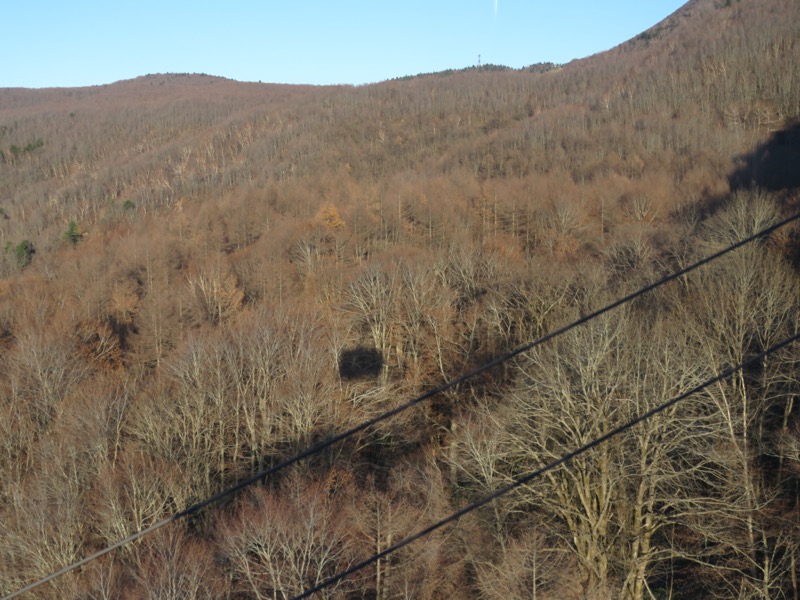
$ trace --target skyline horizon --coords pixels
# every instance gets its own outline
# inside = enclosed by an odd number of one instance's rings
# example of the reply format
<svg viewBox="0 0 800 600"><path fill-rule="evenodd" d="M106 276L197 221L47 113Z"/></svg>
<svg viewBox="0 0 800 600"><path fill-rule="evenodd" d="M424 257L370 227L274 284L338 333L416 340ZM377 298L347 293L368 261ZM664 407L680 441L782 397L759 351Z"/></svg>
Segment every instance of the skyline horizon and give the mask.
<svg viewBox="0 0 800 600"><path fill-rule="evenodd" d="M364 0L354 0L334 6L317 0L306 0L290 5L266 5L248 0L236 0L224 9L204 0L190 4L184 0L162 3L145 0L135 8L105 5L94 0L83 0L71 7L47 0L41 5L14 4L9 10L9 46L26 49L0 68L0 87L37 89L99 86L150 74L185 73L208 74L236 81L307 85L364 85L427 73L465 69L481 63L520 69L539 63L564 64L611 49L657 24L684 5L686 0L655 0L649 3L619 0L599 6L588 0L568 0L557 5L533 6L520 0L442 0L436 4L414 0L401 6L375 5Z"/></svg>

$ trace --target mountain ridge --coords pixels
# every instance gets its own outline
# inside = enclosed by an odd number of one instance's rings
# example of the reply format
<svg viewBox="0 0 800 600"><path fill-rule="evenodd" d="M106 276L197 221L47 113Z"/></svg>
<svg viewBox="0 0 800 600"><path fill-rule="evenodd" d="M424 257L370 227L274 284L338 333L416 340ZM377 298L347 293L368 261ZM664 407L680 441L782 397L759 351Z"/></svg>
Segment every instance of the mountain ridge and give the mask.
<svg viewBox="0 0 800 600"><path fill-rule="evenodd" d="M204 75L156 74L89 89L0 90L0 596L148 526L331 435L349 429L799 211L800 4L794 0L691 1L658 25L611 50L543 72L470 69L361 86L322 87L245 83ZM39 590L41 598L142 597L223 598L292 596L615 427L800 330L800 233L795 225L774 234L506 363L250 489ZM331 590L331 598L505 599L532 596L576 600L608 598L797 598L800 416L796 347L688 398L530 485L460 520L452 530L420 540Z"/></svg>

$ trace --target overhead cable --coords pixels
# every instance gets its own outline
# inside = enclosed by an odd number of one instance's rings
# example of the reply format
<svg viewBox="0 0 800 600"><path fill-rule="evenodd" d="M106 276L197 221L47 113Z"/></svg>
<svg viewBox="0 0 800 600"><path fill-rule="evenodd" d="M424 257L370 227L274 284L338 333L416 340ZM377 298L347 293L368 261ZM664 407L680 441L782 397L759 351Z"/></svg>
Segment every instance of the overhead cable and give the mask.
<svg viewBox="0 0 800 600"><path fill-rule="evenodd" d="M346 577L445 526L458 520L465 515L526 484L561 465L634 427L638 424L671 407L679 402L716 383L729 377L740 370L752 364L758 363L766 357L800 339L800 332L733 367L727 369L690 390L668 401L663 403L581 446L542 467L487 495L420 531L400 541L380 552L323 581L299 595L295 596L290 600L302 600L340 581Z"/></svg>
<svg viewBox="0 0 800 600"><path fill-rule="evenodd" d="M440 385L394 408L336 435L315 444L303 451L271 467L258 472L215 494L155 523L150 526L59 570L29 584L22 588L5 596L1 600L10 600L20 595L103 556L120 547L126 545L175 521L193 514L206 507L222 500L294 464L319 453L333 445L420 404L427 400L549 341L625 304L665 284L681 277L749 243L765 237L774 231L800 218L800 213L796 213L680 270L674 272L572 322L548 333L451 380Z"/></svg>

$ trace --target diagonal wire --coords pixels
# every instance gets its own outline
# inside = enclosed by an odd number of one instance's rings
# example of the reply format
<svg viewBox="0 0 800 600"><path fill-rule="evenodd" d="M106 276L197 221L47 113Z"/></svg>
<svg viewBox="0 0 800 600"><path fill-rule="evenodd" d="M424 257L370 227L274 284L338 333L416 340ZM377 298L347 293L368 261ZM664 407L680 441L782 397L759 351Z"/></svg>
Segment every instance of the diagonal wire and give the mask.
<svg viewBox="0 0 800 600"><path fill-rule="evenodd" d="M61 576L71 571L91 562L119 548L163 527L174 520L174 516L166 517L144 529L137 532L80 560L31 583L4 597L0 600L9 600L34 589Z"/></svg>
<svg viewBox="0 0 800 600"><path fill-rule="evenodd" d="M455 512L443 519L329 578L291 599L298 600L308 597L340 581L349 575L377 561L448 524L457 521L463 516L528 483L545 473L596 447L683 400L716 383L729 377L738 371L765 358L800 339L800 332L735 366L728 368L690 390L659 405L578 448L566 454L535 471L531 472L509 484Z"/></svg>
<svg viewBox="0 0 800 600"><path fill-rule="evenodd" d="M679 278L751 242L763 238L778 229L800 218L800 213L796 213L680 270L676 271L570 323L554 330L535 340L525 344L474 369L436 387L392 409L336 435L315 444L303 451L271 467L263 470L205 499L91 555L44 577L0 599L9 600L82 566L122 546L132 542L165 526L172 522L195 513L204 508L220 501L261 480L322 451L333 445L420 404L427 400L464 382L584 324L671 281Z"/></svg>

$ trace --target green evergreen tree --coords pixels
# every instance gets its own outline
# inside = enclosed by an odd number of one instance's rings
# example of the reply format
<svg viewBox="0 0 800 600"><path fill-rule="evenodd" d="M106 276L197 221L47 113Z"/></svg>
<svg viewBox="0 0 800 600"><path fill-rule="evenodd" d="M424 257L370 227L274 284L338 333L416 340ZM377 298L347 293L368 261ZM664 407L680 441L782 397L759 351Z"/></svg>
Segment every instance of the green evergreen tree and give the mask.
<svg viewBox="0 0 800 600"><path fill-rule="evenodd" d="M78 229L77 225L74 221L70 221L68 225L68 229L65 233L65 237L70 243L74 245L78 243L81 238L81 234Z"/></svg>
<svg viewBox="0 0 800 600"><path fill-rule="evenodd" d="M32 260L32 257L35 252L33 245L29 240L22 240L15 248L15 255L18 268L23 268L29 265Z"/></svg>

